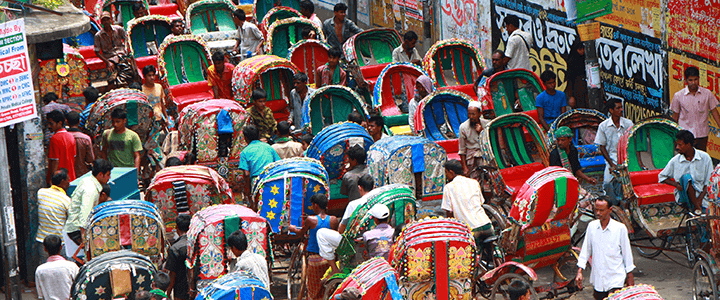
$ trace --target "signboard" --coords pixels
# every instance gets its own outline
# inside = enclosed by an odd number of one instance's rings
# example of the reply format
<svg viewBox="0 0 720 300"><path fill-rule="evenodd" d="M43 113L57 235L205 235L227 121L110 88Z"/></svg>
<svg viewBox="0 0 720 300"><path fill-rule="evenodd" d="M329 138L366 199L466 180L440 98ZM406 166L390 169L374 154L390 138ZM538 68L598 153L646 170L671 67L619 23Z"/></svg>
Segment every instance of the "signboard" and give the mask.
<svg viewBox="0 0 720 300"><path fill-rule="evenodd" d="M661 0L613 0L613 13L596 19L597 21L625 29L631 31L640 33L658 38L660 38L664 29L662 17Z"/></svg>
<svg viewBox="0 0 720 300"><path fill-rule="evenodd" d="M577 0L576 4L576 8L577 16L576 23L580 23L589 20L606 15L611 14L612 12L613 0Z"/></svg>
<svg viewBox="0 0 720 300"><path fill-rule="evenodd" d="M37 110L31 73L25 32L24 19L19 19L0 24L0 128L37 117Z"/></svg>
<svg viewBox="0 0 720 300"><path fill-rule="evenodd" d="M600 23L595 22L588 24L581 24L577 25L578 34L579 34L581 41L585 42L586 41L596 40L596 39L600 38Z"/></svg>
<svg viewBox="0 0 720 300"><path fill-rule="evenodd" d="M669 0L668 4L667 19L667 36L668 46L682 51L694 54L713 61L720 61L720 0Z"/></svg>

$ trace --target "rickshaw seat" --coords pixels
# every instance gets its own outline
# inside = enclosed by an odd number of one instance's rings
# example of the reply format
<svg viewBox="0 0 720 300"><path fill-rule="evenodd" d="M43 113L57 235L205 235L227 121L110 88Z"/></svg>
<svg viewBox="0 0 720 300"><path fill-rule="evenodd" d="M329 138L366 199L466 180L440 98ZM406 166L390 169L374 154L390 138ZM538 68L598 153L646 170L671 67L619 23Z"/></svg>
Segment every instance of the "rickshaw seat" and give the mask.
<svg viewBox="0 0 720 300"><path fill-rule="evenodd" d="M506 168L500 170L501 175L507 187L512 189L513 191L517 190L536 172L541 170L545 168L543 164L539 162L534 162L534 163L512 167Z"/></svg>
<svg viewBox="0 0 720 300"><path fill-rule="evenodd" d="M173 3L171 4L163 4L153 5L149 6L149 14L154 15L161 15L166 16L171 19L181 19L183 18L178 11L178 5Z"/></svg>
<svg viewBox="0 0 720 300"><path fill-rule="evenodd" d="M376 82L381 72L388 64L378 64L374 65L371 65L360 67L361 72L363 75L364 79L370 83L370 81L375 82Z"/></svg>
<svg viewBox="0 0 720 300"><path fill-rule="evenodd" d="M459 148L458 139L452 139L448 140L437 140L434 142L444 148L447 154L448 160L455 159L460 160L458 152L459 152Z"/></svg>
<svg viewBox="0 0 720 300"><path fill-rule="evenodd" d="M174 98L174 102L177 104L179 112L185 107L196 102L208 99L213 99L214 96L210 87L208 86L207 81L198 81L200 82L195 82L176 85L170 87L170 92Z"/></svg>
<svg viewBox="0 0 720 300"><path fill-rule="evenodd" d="M633 172L630 172L630 179L633 186L633 189L638 198L638 205L647 205L651 204L671 202L675 201L674 192L674 187L669 185L657 182L659 181L658 175L662 171L658 169L659 170L649 170Z"/></svg>
<svg viewBox="0 0 720 300"><path fill-rule="evenodd" d="M107 68L106 64L100 59L96 55L94 51L94 46L79 47L79 53L81 54L87 65L89 70L101 70Z"/></svg>

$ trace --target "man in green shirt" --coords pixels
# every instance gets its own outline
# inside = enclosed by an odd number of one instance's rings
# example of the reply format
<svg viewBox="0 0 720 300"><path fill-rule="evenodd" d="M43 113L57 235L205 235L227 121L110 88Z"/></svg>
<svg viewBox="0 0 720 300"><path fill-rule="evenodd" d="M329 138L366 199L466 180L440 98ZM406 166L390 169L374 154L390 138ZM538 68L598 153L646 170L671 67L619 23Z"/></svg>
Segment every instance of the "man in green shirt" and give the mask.
<svg viewBox="0 0 720 300"><path fill-rule="evenodd" d="M86 226L86 222L89 215L94 206L98 204L98 200L102 189L102 185L105 185L110 179L113 166L110 162L104 159L97 159L93 162L92 171L92 175L81 179L77 187L72 194L66 222L64 226L64 231L67 235L76 245L73 249L82 244L82 230ZM71 245L66 245L66 248L70 248Z"/></svg>
<svg viewBox="0 0 720 300"><path fill-rule="evenodd" d="M102 143L102 157L110 161L116 167L135 167L140 174L140 159L143 147L138 135L130 129L126 128L127 120L127 113L122 108L117 108L111 112L111 117L113 129L108 129L103 132Z"/></svg>
<svg viewBox="0 0 720 300"><path fill-rule="evenodd" d="M266 166L271 163L280 160L280 158L276 151L268 144L259 140L260 136L259 129L255 126L250 124L245 126L243 129L243 134L245 138L249 143L240 154L239 159L239 169L243 170L243 173L245 177L245 198L248 202L250 198L250 191L252 180L261 173Z"/></svg>

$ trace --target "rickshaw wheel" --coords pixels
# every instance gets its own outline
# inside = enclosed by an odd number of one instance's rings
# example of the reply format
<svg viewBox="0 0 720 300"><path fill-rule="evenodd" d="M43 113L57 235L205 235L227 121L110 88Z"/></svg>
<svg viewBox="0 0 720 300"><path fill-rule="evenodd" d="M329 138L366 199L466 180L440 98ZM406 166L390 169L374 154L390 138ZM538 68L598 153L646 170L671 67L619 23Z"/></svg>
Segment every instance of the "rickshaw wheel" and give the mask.
<svg viewBox="0 0 720 300"><path fill-rule="evenodd" d="M662 253L662 249L667 247L667 238L663 237L658 238L651 238L643 240L638 240L634 243L641 246L636 246L635 249L637 249L639 255L646 258L653 258L657 256ZM630 234L630 239L632 242L637 234ZM650 247L661 248L659 249L650 249L645 247Z"/></svg>
<svg viewBox="0 0 720 300"><path fill-rule="evenodd" d="M324 285L324 295L323 299L330 299L330 298L335 291L340 285L342 283L343 279L339 278L332 278L327 281Z"/></svg>
<svg viewBox="0 0 720 300"><path fill-rule="evenodd" d="M539 298L531 282L530 282L524 277L518 274L514 273L508 273L501 276L494 284L489 298L487 299L494 300L499 300L510 299L508 291L511 282L517 279L522 281L526 283L530 288L530 292L531 294L529 299L534 300L540 299Z"/></svg>
<svg viewBox="0 0 720 300"><path fill-rule="evenodd" d="M490 299L492 289L490 288L493 288L489 286L479 278L475 278L473 288L474 299L481 299L481 297L485 299Z"/></svg>
<svg viewBox="0 0 720 300"><path fill-rule="evenodd" d="M304 290L306 262L303 252L304 248L302 243L298 244L300 245L295 246L292 254L290 259L290 263L288 267L287 278L287 295L288 299L303 299L299 297L302 290Z"/></svg>
<svg viewBox="0 0 720 300"><path fill-rule="evenodd" d="M492 205L484 204L482 206L491 221L495 235L499 236L502 231L507 227L508 222L505 216L501 214L499 210Z"/></svg>
<svg viewBox="0 0 720 300"><path fill-rule="evenodd" d="M570 281L570 282L567 286L568 292L572 293L576 291L576 286L574 280L577 273L577 259L575 255L571 250L561 257L558 261L556 265L556 271L553 276L553 281L556 283L564 283Z"/></svg>
<svg viewBox="0 0 720 300"><path fill-rule="evenodd" d="M693 271L693 299L697 300L702 299L718 299L719 296L717 288L717 283L715 280L714 275L708 263L704 260L698 260L695 264Z"/></svg>

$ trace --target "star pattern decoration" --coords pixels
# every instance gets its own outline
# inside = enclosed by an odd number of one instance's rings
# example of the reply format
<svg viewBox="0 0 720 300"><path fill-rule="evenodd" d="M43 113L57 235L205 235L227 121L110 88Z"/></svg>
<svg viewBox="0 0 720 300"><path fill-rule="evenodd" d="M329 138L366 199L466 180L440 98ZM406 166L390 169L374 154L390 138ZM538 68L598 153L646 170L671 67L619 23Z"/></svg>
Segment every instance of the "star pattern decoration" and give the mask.
<svg viewBox="0 0 720 300"><path fill-rule="evenodd" d="M277 185L273 185L271 188L271 192L274 196L275 195L279 194L279 189Z"/></svg>
<svg viewBox="0 0 720 300"><path fill-rule="evenodd" d="M105 294L105 287L101 286L100 286L95 289L95 294L97 295L101 295Z"/></svg>
<svg viewBox="0 0 720 300"><path fill-rule="evenodd" d="M266 297L265 297L260 300L270 300Z"/></svg>
<svg viewBox="0 0 720 300"><path fill-rule="evenodd" d="M278 203L273 199L270 200L268 205L272 208L276 208Z"/></svg>
<svg viewBox="0 0 720 300"><path fill-rule="evenodd" d="M313 189L314 192L317 193L321 190L321 189L320 185L315 185Z"/></svg>
<svg viewBox="0 0 720 300"><path fill-rule="evenodd" d="M271 211L267 213L267 219L270 220L274 220L275 218L275 213Z"/></svg>
<svg viewBox="0 0 720 300"><path fill-rule="evenodd" d="M143 275L138 275L136 282L139 285L143 284L145 280L145 276Z"/></svg>

